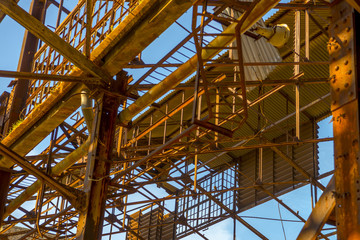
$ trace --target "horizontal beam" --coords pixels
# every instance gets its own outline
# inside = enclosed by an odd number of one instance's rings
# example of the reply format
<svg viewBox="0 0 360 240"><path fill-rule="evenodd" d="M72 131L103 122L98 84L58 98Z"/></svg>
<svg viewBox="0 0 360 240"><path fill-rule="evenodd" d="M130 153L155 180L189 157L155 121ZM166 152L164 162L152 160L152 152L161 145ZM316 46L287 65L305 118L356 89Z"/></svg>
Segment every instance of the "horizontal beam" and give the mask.
<svg viewBox="0 0 360 240"><path fill-rule="evenodd" d="M162 81L155 86L119 114L118 119L119 123L125 125L129 123L132 119L135 116L162 96L192 74L196 69L198 61L197 55L195 55L183 64ZM251 27L265 14L277 4L280 0L260 0L253 9L254 14L250 14L246 19L244 19L240 33L243 33ZM238 23L232 23L222 32L226 35L221 35L215 38L208 46L225 46L234 41L235 37L228 34L235 34L235 29ZM202 59L210 59L222 50L220 49L203 49L202 54L201 52Z"/></svg>
<svg viewBox="0 0 360 240"><path fill-rule="evenodd" d="M4 145L0 143L0 154L6 157L22 168L30 174L41 180L45 182L52 187L72 202L77 199L77 195L73 192L69 190L50 176L38 169L33 165L30 163L25 159Z"/></svg>
<svg viewBox="0 0 360 240"><path fill-rule="evenodd" d="M54 49L79 68L84 71L93 75L101 78L106 82L111 82L112 78L107 72L95 64L76 49L66 42L59 36L55 33L50 30L34 17L32 16L20 7L13 1L9 0L0 0L0 10L1 10L12 18L34 35L40 39L45 42Z"/></svg>
<svg viewBox="0 0 360 240"><path fill-rule="evenodd" d="M283 79L273 80L275 79L259 81L260 80L250 80L246 81L246 86L250 87L257 86L266 86L287 85L291 85L314 84L328 83L330 78L310 78L308 79L301 79L297 80L289 79ZM236 87L240 86L238 82L221 82L217 83L208 83L207 86L209 88L221 88ZM180 84L173 88L173 89L178 90L193 90L194 88L194 84L184 83L185 84ZM135 89L140 90L148 90L155 86L157 84L141 84L137 86L136 85ZM204 85L200 83L198 87L204 87ZM129 87L133 86L134 85L129 85Z"/></svg>
<svg viewBox="0 0 360 240"><path fill-rule="evenodd" d="M233 151L247 150L263 148L272 148L270 149L276 148L278 151L278 147L289 146L300 146L304 144L312 144L322 142L333 141L333 138L320 138L316 139L309 139L298 141L294 141L275 143L270 143L272 142L261 144L256 144L245 146L239 144L244 142L242 141L232 147L227 147L220 149L209 149L211 148L202 149L197 152L193 151L189 151L176 153L171 155L173 157L192 156L201 154L218 153L225 153ZM311 177L308 173L304 172L300 166L296 164L293 160L279 150L282 157L287 161L292 164L294 168L298 169L306 178L310 179ZM131 157L125 161L130 162L137 161L144 158L148 159L153 158L153 159L158 158L164 158L164 155L156 155L154 152L149 158L150 154L145 157ZM161 147L161 150L168 149L174 147L171 145L166 146L162 145L153 151L159 153L161 152L156 150ZM138 152L141 151L147 151L152 149L146 148L142 149L134 148L129 150L134 150ZM320 186L318 187L324 190L324 187ZM179 135L175 137L179 139ZM124 148L123 150L125 151L128 149ZM172 139L168 141L172 141Z"/></svg>
<svg viewBox="0 0 360 240"><path fill-rule="evenodd" d="M245 66L284 66L303 65L327 65L331 62L327 61L307 61L305 62L246 62L242 64ZM158 67L179 67L184 64L178 63L166 63L162 64L129 64L124 67L125 68L133 69L144 68L150 68L155 66ZM234 61L225 62L209 63L205 63L204 66L213 67L224 67L229 66L227 67L237 66L239 65L237 61L233 60ZM223 48L218 48L221 49Z"/></svg>
<svg viewBox="0 0 360 240"><path fill-rule="evenodd" d="M31 80L36 79L47 80L52 81L73 82L79 83L98 84L96 85L103 84L100 82L101 78L95 77L84 77L68 75L43 74L36 73L24 72L8 71L0 70L0 77L7 78L14 78L27 79Z"/></svg>
<svg viewBox="0 0 360 240"><path fill-rule="evenodd" d="M72 152L66 157L61 161L54 166L51 170L53 176L55 176L59 175L64 171L68 169L74 164L83 156L87 154L90 144L90 139L87 139L81 146ZM40 189L41 185L41 181L39 180L29 186L19 195L9 203L4 214L4 218L8 217L10 214L23 204L26 200L32 196Z"/></svg>

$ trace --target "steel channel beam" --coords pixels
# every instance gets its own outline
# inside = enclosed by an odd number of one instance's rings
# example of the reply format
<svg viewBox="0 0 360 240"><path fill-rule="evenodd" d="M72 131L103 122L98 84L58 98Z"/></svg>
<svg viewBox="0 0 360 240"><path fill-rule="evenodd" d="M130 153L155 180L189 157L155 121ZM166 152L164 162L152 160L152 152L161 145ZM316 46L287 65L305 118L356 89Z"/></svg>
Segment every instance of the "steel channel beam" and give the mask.
<svg viewBox="0 0 360 240"><path fill-rule="evenodd" d="M19 78L15 86L13 98L11 105L11 111L10 109L9 119L4 130L4 135L11 128L13 124L19 120L23 111L26 106L26 102L28 95L29 80L25 79ZM37 50L39 39L31 33L29 31L25 31L23 41L20 58L19 59L18 71L23 72L31 72L32 64L35 54ZM43 12L45 9L45 2L40 0L33 0L31 4L29 12L36 20L42 21L44 16Z"/></svg>
<svg viewBox="0 0 360 240"><path fill-rule="evenodd" d="M56 176L61 174L61 173L69 168L74 164L83 156L87 153L90 145L90 139L89 139L85 142L78 148L71 153L60 162L55 165L52 169L51 172L52 172L52 176ZM39 180L38 180L25 189L21 194L11 201L10 202L6 208L3 219L7 217L14 211L19 207L28 199L32 196L40 189L41 185L41 181Z"/></svg>
<svg viewBox="0 0 360 240"><path fill-rule="evenodd" d="M71 191L55 180L50 176L46 174L27 161L27 160L20 156L16 153L2 144L0 142L0 154L5 156L16 164L18 165L30 174L33 175L40 180L41 180L45 182L67 198L72 202L76 202L77 196Z"/></svg>
<svg viewBox="0 0 360 240"><path fill-rule="evenodd" d="M20 7L12 1L8 0L0 0L0 9L37 37L45 42L78 67L84 71L93 75L94 76L99 77L106 82L111 82L111 76L107 71L100 67L96 65L68 43L55 33L50 30L45 26L38 20L25 11Z"/></svg>
<svg viewBox="0 0 360 240"><path fill-rule="evenodd" d="M119 123L126 125L133 117L155 101L177 85L196 70L198 59L197 55L195 55L178 68L166 78L151 89L119 114L118 119ZM245 19L240 32L242 34L251 27L265 14L277 4L280 0L262 0L257 4L253 11L257 14L251 14ZM223 35L215 38L209 45L214 46L223 47L234 41L235 37L230 35ZM209 59L216 55L222 49L203 49L201 54L203 59ZM222 32L226 34L234 34L237 23L234 22Z"/></svg>
<svg viewBox="0 0 360 240"><path fill-rule="evenodd" d="M1 184L0 193L0 227L2 226L2 222L5 208L5 205L7 201L7 196L10 182L11 174L11 170L2 168L0 168L0 180Z"/></svg>
<svg viewBox="0 0 360 240"><path fill-rule="evenodd" d="M9 136L2 141L6 146L11 146L11 148L22 155L24 155L29 151L59 124L80 106L80 98L78 94L83 87L72 83L62 83L58 88L62 90L51 96L40 106L33 111L31 115L26 118ZM113 42L122 41L124 45L128 45L129 39L126 38L126 30L136 32L139 26L136 23L143 19L139 17L146 15L143 13L150 10L146 8L151 2L151 6L157 1L142 1L140 5L135 9L139 10L137 15L130 14L108 37L112 40L105 39L92 54L92 59L94 60L102 58L115 47ZM173 2L166 6L158 6L164 10L163 14L159 15L157 20L150 24L148 21L142 21L147 24L141 27L152 29L152 34L144 36L138 39L132 39L133 43L137 42L141 39L141 47L145 47L154 40L163 30L163 25L169 26L179 15L192 5L185 4L179 5ZM61 162L56 165L52 170L53 174L58 171L57 175L72 165L82 156L89 146L87 141L86 146L81 146ZM33 184L8 205L5 216L9 215L36 192L40 186L40 181ZM124 52L119 52L119 55L126 63L132 59L132 55ZM6 167L11 167L13 163L4 158L0 160L0 165ZM85 75L79 69L75 69L69 76L78 76ZM162 26L160 29L153 29L148 25ZM170 15L165 14L171 12L176 12L176 14ZM165 17L166 21L162 21ZM121 66L117 66L119 70Z"/></svg>
<svg viewBox="0 0 360 240"><path fill-rule="evenodd" d="M358 63L360 55L359 47L360 45L360 33L359 29L360 19L359 13L355 11L345 0L340 1L334 1L331 7L331 12L332 20L330 26L330 30L331 36L328 47L331 61L330 68L330 75L332 79L330 86L332 100L331 107L333 119L334 145L335 171L336 220L337 234L338 239L360 239L360 171L359 148L359 134L360 130L359 123L359 65Z"/></svg>
<svg viewBox="0 0 360 240"><path fill-rule="evenodd" d="M11 148L21 155L25 155L53 130L57 126L69 116L74 111L80 106L80 98L79 94L83 86L75 83L61 83L56 90L55 93L50 96L40 105L13 131L1 142ZM164 10L161 14L157 16L156 21L149 23L152 18L153 11L147 7L158 4L158 0L144 0L135 8L137 15L130 14L109 34L91 54L91 60L96 62L102 59L117 46L118 41L127 46L131 43L140 48L136 54L141 51L162 33L162 31L172 24L182 12L186 11L192 4L178 4L173 0L166 6L161 5L156 7ZM123 51L117 51L122 60L126 64L133 59L133 52ZM141 32L140 29L146 29L152 33L138 38L128 38L127 34L131 32ZM84 72L79 69L74 69L69 76L85 76ZM0 159L0 166L5 167L11 167L11 162L4 159ZM121 65L114 65L117 69L112 68L113 73L121 70ZM166 15L173 12L176 14ZM117 58L111 58L115 61ZM111 70L105 67L107 71Z"/></svg>
<svg viewBox="0 0 360 240"><path fill-rule="evenodd" d="M107 194L108 183L110 182L110 178L109 178L114 140L116 125L115 123L118 109L120 105L120 99L115 95L105 92L104 92L101 97L97 100L98 108L91 137L91 147L89 151L84 184L84 190L87 195L86 202L86 207L84 211L80 212L77 234L77 240L83 239L90 240L101 239Z"/></svg>
<svg viewBox="0 0 360 240"><path fill-rule="evenodd" d="M37 79L53 81L69 82L86 83L99 85L100 84L100 78L92 77L85 77L87 76L81 77L77 76L65 75L45 74L34 73L28 72L24 72L8 71L0 70L0 77L9 78L18 78L31 80L33 79Z"/></svg>

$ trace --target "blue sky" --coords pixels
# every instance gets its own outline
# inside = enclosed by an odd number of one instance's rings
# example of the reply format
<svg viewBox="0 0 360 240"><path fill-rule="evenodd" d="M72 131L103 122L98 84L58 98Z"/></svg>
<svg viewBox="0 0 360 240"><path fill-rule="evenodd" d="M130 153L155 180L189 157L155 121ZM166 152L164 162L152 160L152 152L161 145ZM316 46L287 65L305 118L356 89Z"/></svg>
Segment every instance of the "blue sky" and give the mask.
<svg viewBox="0 0 360 240"><path fill-rule="evenodd" d="M9 70L16 71L24 32L24 28L8 17L6 17L0 25L0 50L1 54L0 61L0 70ZM308 185L280 197L284 202L300 213L301 216L306 219L311 212L310 191L310 186ZM263 220L243 218L255 227L262 233L270 239L285 239L281 222L273 220ZM233 239L233 219L222 222L213 226L207 231L202 232L211 240L228 240ZM240 214L240 216L252 216L265 217L279 219L279 210L277 202L270 201ZM333 169L333 142L319 143L320 174ZM303 225L302 223L284 222L284 227L286 239L295 239ZM236 228L237 239L258 239L255 235L248 230L239 223L237 223L237 230ZM320 123L320 138L332 136L332 125L327 118ZM281 206L280 207L282 218L288 220L299 220ZM12 79L0 78L0 92L12 90L6 87ZM31 1L29 0L26 1L22 0L20 6L27 10ZM192 240L203 239L195 235L193 235L183 239ZM157 52L160 56L161 54L155 45L148 49ZM321 182L326 186L328 179L323 179ZM165 52L169 49L163 48L162 51ZM149 59L149 62L154 62L154 59ZM144 55L146 61L147 56ZM322 193L319 190L319 195ZM188 14L192 12L188 11ZM173 37L179 37L174 35Z"/></svg>

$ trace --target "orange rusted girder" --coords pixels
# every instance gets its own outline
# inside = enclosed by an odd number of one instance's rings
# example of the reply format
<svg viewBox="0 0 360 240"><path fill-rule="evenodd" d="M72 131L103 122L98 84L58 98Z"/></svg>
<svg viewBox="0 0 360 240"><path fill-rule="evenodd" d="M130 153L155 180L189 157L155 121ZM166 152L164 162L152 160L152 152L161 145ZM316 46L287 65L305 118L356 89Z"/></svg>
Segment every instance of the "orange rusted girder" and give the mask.
<svg viewBox="0 0 360 240"><path fill-rule="evenodd" d="M334 143L335 173L335 187L336 205L335 209L336 215L337 235L338 239L360 239L360 196L359 198L360 184L359 135L360 130L359 123L359 98L358 94L359 82L359 67L356 61L359 59L359 50L355 48L359 46L360 32L357 26L360 24L359 17L356 17L354 10L345 0L341 1L336 1L331 7L331 11L332 19L330 27L330 38L328 46L331 61L330 66L330 75L332 79L330 86L332 101L331 107L333 119Z"/></svg>
<svg viewBox="0 0 360 240"><path fill-rule="evenodd" d="M133 117L155 101L177 85L196 70L198 59L197 55L195 55L178 68L171 74L162 81L152 88L127 108L121 112L118 117L118 122L121 124L127 124ZM224 47L236 39L230 34L234 34L237 23L234 22L222 32L225 34L215 38L208 46L215 46L220 48L212 49L203 49L201 54L203 59L209 59L211 58L221 51L220 47ZM256 23L259 19L276 5L280 0L262 0L254 7L253 12L257 14L250 14L243 22L240 32L242 34Z"/></svg>

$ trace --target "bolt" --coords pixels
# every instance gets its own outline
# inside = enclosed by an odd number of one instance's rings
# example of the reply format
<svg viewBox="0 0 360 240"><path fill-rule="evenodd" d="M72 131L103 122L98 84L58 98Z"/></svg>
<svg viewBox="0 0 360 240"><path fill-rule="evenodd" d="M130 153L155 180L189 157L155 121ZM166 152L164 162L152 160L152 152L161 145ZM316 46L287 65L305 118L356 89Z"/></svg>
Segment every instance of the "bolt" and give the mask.
<svg viewBox="0 0 360 240"><path fill-rule="evenodd" d="M349 27L347 27L346 30L348 32L352 29Z"/></svg>
<svg viewBox="0 0 360 240"><path fill-rule="evenodd" d="M345 83L344 86L346 89L349 85L349 83Z"/></svg>
<svg viewBox="0 0 360 240"><path fill-rule="evenodd" d="M338 71L339 70L339 66L336 66L335 69L335 71Z"/></svg>
<svg viewBox="0 0 360 240"><path fill-rule="evenodd" d="M352 73L352 70L350 70L346 73L349 75L353 74Z"/></svg>
<svg viewBox="0 0 360 240"><path fill-rule="evenodd" d="M344 65L347 65L348 64L348 60L345 60Z"/></svg>

